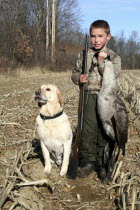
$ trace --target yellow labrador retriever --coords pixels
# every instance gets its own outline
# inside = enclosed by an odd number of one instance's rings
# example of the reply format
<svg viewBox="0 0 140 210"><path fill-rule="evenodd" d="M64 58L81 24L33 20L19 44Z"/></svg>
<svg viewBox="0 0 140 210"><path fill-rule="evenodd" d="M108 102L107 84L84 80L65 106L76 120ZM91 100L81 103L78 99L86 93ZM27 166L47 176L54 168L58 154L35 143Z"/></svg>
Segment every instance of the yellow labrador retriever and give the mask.
<svg viewBox="0 0 140 210"><path fill-rule="evenodd" d="M37 127L37 132L41 141L41 145L42 151L44 157L45 165L44 171L47 175L48 174L52 173L51 172L52 165L53 159L57 165L61 166L60 176L64 176L67 172L69 161L69 157L71 152L72 136L72 132L70 124L67 116L63 110L62 106L63 102L62 96L60 91L56 86L49 84L47 85L42 85L40 89L35 91L35 101L39 103L38 104L40 108L40 112L36 119Z"/></svg>

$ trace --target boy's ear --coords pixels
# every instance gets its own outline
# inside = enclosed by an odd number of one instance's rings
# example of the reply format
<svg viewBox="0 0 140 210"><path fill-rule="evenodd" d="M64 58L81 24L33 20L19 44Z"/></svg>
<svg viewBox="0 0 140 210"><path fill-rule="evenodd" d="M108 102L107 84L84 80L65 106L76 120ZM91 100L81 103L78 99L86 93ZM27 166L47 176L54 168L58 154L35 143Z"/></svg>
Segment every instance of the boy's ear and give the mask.
<svg viewBox="0 0 140 210"><path fill-rule="evenodd" d="M108 42L111 38L111 34L108 34L107 36L107 40Z"/></svg>

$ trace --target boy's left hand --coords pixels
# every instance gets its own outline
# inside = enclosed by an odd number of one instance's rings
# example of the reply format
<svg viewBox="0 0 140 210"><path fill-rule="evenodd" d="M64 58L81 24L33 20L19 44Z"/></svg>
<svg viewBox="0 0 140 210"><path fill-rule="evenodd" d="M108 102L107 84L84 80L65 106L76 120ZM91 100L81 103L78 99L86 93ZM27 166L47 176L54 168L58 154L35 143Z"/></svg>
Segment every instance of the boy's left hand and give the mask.
<svg viewBox="0 0 140 210"><path fill-rule="evenodd" d="M105 60L106 59L108 55L106 51L100 51L98 54L98 61Z"/></svg>

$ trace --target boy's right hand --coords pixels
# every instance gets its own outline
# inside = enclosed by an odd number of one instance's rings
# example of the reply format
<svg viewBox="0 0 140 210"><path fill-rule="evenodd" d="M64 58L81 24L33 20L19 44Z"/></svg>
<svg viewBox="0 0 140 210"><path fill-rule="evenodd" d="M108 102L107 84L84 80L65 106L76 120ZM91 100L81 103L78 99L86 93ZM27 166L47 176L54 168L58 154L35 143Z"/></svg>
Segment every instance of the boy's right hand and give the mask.
<svg viewBox="0 0 140 210"><path fill-rule="evenodd" d="M88 74L81 74L80 77L80 83L86 83L88 80Z"/></svg>
<svg viewBox="0 0 140 210"><path fill-rule="evenodd" d="M98 62L106 59L108 55L106 51L102 50L98 53Z"/></svg>

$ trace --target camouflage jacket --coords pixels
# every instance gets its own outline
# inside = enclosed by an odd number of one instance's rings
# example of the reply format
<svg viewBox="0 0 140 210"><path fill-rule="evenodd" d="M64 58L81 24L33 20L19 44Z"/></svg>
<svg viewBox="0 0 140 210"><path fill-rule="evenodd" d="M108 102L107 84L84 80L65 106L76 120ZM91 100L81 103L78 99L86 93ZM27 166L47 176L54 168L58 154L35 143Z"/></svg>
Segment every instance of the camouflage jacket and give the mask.
<svg viewBox="0 0 140 210"><path fill-rule="evenodd" d="M96 53L91 47L89 50L88 48L87 61L87 73L89 74L88 78L88 82L85 85L85 90L92 91L99 91L101 87L102 83L102 78L104 70L104 60L98 62L97 59ZM121 71L121 59L119 55L118 55L110 49L108 47L106 50L108 53L108 55L107 60L108 58L111 62L112 61L114 68L114 72L116 76L116 78L118 77ZM82 72L83 53L83 50L79 55L76 63L75 66L72 71L72 75L71 78L74 83L78 85L80 84L79 79Z"/></svg>

